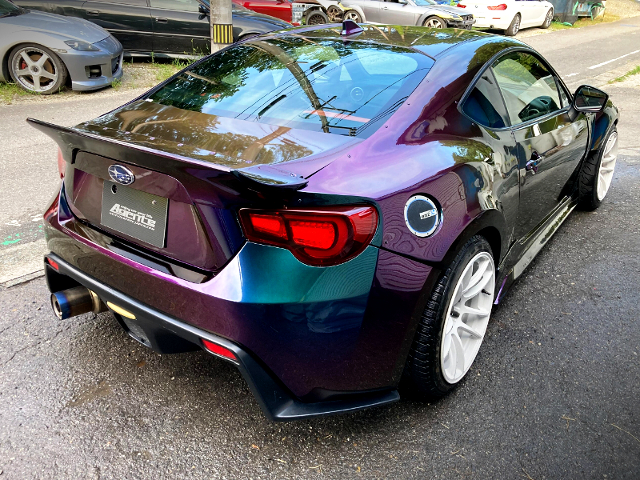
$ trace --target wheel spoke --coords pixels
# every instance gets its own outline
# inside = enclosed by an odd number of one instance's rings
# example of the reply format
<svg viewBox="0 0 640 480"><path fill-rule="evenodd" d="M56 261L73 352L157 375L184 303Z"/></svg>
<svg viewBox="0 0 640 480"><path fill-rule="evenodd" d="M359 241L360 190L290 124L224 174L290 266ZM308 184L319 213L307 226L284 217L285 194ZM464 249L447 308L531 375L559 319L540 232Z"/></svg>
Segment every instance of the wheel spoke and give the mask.
<svg viewBox="0 0 640 480"><path fill-rule="evenodd" d="M478 339L482 339L483 338L483 334L482 334L469 325L461 321L456 325L456 330L461 330L465 332Z"/></svg>
<svg viewBox="0 0 640 480"><path fill-rule="evenodd" d="M26 62L28 66L33 66L35 63L24 50L21 54L22 59Z"/></svg>
<svg viewBox="0 0 640 480"><path fill-rule="evenodd" d="M460 339L456 333L451 334L452 351L454 348L456 352L455 355L455 362L456 368L463 372L465 371L465 363L464 348Z"/></svg>
<svg viewBox="0 0 640 480"><path fill-rule="evenodd" d="M43 53L39 60L36 62L35 63L37 66L42 68L44 64L48 59L49 61L49 56Z"/></svg>
<svg viewBox="0 0 640 480"><path fill-rule="evenodd" d="M29 70L27 69L21 69L16 72L15 71L16 75L21 76L30 76L31 74Z"/></svg>
<svg viewBox="0 0 640 480"><path fill-rule="evenodd" d="M41 90L40 81L40 76L38 75L34 75L32 76L34 87L34 88L36 91L40 91Z"/></svg>
<svg viewBox="0 0 640 480"><path fill-rule="evenodd" d="M56 80L57 77L56 74L48 72L49 71L43 70L41 72L41 76L47 78L47 79Z"/></svg>
<svg viewBox="0 0 640 480"><path fill-rule="evenodd" d="M490 307L487 309L477 308L462 304L454 306L454 310L461 316L465 314L469 314L483 316L490 314Z"/></svg>
<svg viewBox="0 0 640 480"><path fill-rule="evenodd" d="M491 272L487 272L487 268L490 262L487 260L483 260L485 261L478 262L478 270L471 277L465 287L462 293L462 297L468 298L472 297L478 294L487 283L492 276ZM489 273L489 276L484 274Z"/></svg>

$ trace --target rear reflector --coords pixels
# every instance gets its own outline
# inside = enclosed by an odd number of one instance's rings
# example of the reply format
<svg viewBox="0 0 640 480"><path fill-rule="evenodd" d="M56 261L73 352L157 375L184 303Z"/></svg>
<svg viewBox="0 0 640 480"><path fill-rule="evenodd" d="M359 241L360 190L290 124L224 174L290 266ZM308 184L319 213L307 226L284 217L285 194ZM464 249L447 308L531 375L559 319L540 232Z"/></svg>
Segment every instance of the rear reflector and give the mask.
<svg viewBox="0 0 640 480"><path fill-rule="evenodd" d="M505 4L500 4L496 6L487 6L488 10L505 10L507 9L507 5Z"/></svg>
<svg viewBox="0 0 640 480"><path fill-rule="evenodd" d="M48 264L57 271L59 271L59 265L53 260L47 257L45 259Z"/></svg>
<svg viewBox="0 0 640 480"><path fill-rule="evenodd" d="M234 353L230 350L205 339L201 339L204 346L206 350L216 355L235 361L237 361L237 358Z"/></svg>
<svg viewBox="0 0 640 480"><path fill-rule="evenodd" d="M462 8L466 8L466 5L464 5L459 3L458 2L457 7Z"/></svg>
<svg viewBox="0 0 640 480"><path fill-rule="evenodd" d="M65 174L66 165L66 161L64 159L61 149L58 149L57 165L60 178L63 179Z"/></svg>
<svg viewBox="0 0 640 480"><path fill-rule="evenodd" d="M290 250L297 259L306 264L316 266L328 266L343 263L356 256L368 246L377 228L378 218L376 209L371 206L349 206L347 207L326 207L309 210L281 210L271 211L243 209L239 212L241 223L247 239L253 242L281 247Z"/></svg>

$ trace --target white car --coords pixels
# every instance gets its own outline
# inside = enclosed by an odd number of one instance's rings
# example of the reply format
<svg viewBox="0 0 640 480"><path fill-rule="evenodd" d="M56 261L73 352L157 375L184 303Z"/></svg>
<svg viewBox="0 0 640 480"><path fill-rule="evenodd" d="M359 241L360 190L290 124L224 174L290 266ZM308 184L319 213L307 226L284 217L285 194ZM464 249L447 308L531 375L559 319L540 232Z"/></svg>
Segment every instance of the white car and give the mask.
<svg viewBox="0 0 640 480"><path fill-rule="evenodd" d="M487 28L503 30L506 36L514 36L521 28L534 27L548 28L553 20L554 12L553 4L545 0L461 0L456 7L463 8L467 12L472 13L476 22L474 26L480 28Z"/></svg>

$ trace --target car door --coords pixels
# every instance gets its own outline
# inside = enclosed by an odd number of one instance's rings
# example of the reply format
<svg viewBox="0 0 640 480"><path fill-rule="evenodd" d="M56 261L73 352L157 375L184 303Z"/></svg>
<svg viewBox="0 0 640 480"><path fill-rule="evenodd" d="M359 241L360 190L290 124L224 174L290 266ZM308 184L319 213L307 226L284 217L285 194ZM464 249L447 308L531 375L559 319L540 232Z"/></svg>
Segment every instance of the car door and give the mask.
<svg viewBox="0 0 640 480"><path fill-rule="evenodd" d="M384 2L376 0L356 0L347 3L350 5L355 5L359 6L362 10L365 16L363 20L367 22L382 23L381 7Z"/></svg>
<svg viewBox="0 0 640 480"><path fill-rule="evenodd" d="M292 22L292 2L289 0L234 0L235 3L255 12L264 14L279 18L288 22Z"/></svg>
<svg viewBox="0 0 640 480"><path fill-rule="evenodd" d="M535 26L537 18L536 7L539 2L536 0L515 0L516 8L520 11L521 15L521 28Z"/></svg>
<svg viewBox="0 0 640 480"><path fill-rule="evenodd" d="M548 215L554 211L564 199L572 194L569 182L587 148L588 134L587 116L579 114L572 119L570 112L569 97L562 84L550 68L543 60L529 52L511 52L498 59L491 67L505 101L517 147L517 153L520 172L520 204L515 234L516 238L523 238L540 226Z"/></svg>
<svg viewBox="0 0 640 480"><path fill-rule="evenodd" d="M149 0L153 29L153 43L154 53L165 54L190 55L200 56L210 53L210 30L209 17L200 13L198 0Z"/></svg>
<svg viewBox="0 0 640 480"><path fill-rule="evenodd" d="M83 17L90 21L99 25L104 28L120 41L125 51L132 52L152 52L153 32L147 0L121 0L95 1L89 0L82 5Z"/></svg>
<svg viewBox="0 0 640 480"><path fill-rule="evenodd" d="M401 3L396 0L387 0L383 2L376 2L380 4L379 17L381 23L399 25L416 25L416 14L414 11L416 7L405 2Z"/></svg>

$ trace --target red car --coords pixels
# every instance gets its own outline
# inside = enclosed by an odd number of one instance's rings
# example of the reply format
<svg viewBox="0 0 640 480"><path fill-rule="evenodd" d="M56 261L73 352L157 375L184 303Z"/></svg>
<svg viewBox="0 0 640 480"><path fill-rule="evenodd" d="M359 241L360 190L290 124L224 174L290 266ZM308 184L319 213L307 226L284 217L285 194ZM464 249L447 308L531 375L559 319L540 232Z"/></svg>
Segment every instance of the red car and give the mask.
<svg viewBox="0 0 640 480"><path fill-rule="evenodd" d="M310 25L316 25L330 23L330 16L332 21L338 22L342 20L342 10L334 5L323 5L337 2L318 2L315 0L309 0L302 2L297 2L290 0L233 0L233 3L254 11L258 13L269 15L289 22L296 26L301 24ZM335 15L327 15L325 8L330 8Z"/></svg>

